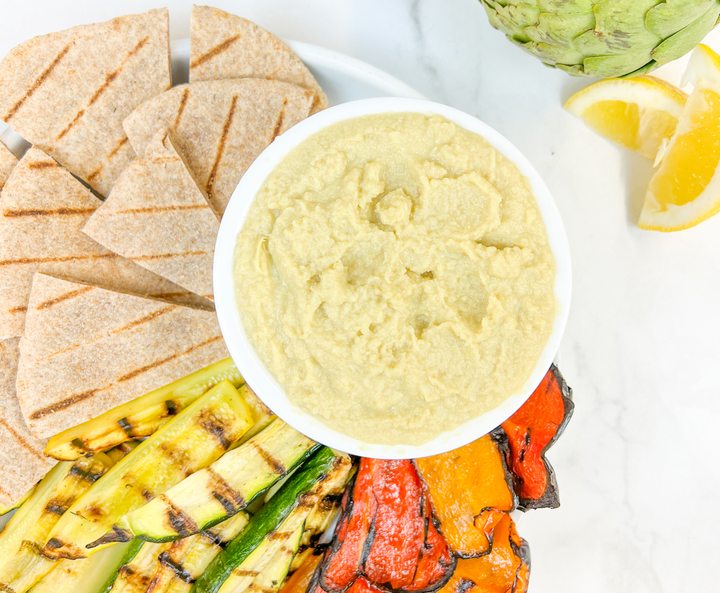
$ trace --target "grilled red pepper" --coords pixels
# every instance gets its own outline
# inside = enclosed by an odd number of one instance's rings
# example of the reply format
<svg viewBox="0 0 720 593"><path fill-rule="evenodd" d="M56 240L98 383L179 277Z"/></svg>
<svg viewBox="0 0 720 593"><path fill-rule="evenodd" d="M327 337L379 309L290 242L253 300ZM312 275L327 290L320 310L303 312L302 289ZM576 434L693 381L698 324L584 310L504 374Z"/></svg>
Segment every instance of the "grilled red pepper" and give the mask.
<svg viewBox="0 0 720 593"><path fill-rule="evenodd" d="M559 506L558 487L553 469L545 458L545 453L561 434L569 421L573 411L572 393L556 366L552 365L542 382L527 401L502 427L507 435L510 447L509 465L515 477L515 488L519 495L519 508L523 510L542 508L555 508Z"/></svg>

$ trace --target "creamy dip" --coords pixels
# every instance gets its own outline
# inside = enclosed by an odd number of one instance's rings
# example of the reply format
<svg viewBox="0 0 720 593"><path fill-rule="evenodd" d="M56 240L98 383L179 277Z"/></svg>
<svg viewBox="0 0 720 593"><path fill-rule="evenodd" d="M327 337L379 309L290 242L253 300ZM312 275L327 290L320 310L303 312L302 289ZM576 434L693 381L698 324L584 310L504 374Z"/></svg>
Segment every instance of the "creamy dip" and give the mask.
<svg viewBox="0 0 720 593"><path fill-rule="evenodd" d="M527 178L484 139L438 116L406 113L365 116L334 124L301 143L273 171L254 200L237 243L235 267L238 306L249 340L293 403L336 430L368 443L420 445L494 408L523 386L536 364L550 334L555 316L554 280L555 266L546 231Z"/></svg>

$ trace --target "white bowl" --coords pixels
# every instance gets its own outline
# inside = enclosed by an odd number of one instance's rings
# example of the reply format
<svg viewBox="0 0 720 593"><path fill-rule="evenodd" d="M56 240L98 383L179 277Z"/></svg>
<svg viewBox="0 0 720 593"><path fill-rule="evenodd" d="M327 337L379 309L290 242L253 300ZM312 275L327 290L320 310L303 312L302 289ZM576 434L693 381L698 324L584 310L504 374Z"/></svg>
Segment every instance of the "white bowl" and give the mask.
<svg viewBox="0 0 720 593"><path fill-rule="evenodd" d="M473 116L444 105L419 99L377 98L344 103L321 112L301 122L275 140L248 169L235 190L221 222L214 257L214 297L221 330L230 353L243 377L262 400L283 420L311 438L332 448L360 456L390 459L414 458L438 454L460 447L488 433L510 417L529 397L541 381L556 355L568 317L571 293L571 261L566 233L558 210L548 188L530 162L503 136ZM557 305L553 330L534 370L522 389L512 395L498 407L422 445L385 445L366 443L336 431L290 402L284 391L252 347L244 330L236 303L234 273L234 256L237 238L252 202L268 176L290 151L310 136L328 126L344 120L366 115L409 112L439 115L484 138L496 149L516 165L530 182L547 230L550 246L556 262L555 294Z"/></svg>

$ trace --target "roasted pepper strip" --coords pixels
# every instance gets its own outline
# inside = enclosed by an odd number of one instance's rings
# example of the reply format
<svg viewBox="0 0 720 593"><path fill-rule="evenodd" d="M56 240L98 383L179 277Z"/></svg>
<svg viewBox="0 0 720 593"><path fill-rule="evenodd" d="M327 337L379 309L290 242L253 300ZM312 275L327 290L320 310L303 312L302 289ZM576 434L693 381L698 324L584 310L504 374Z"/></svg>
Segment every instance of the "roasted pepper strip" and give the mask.
<svg viewBox="0 0 720 593"><path fill-rule="evenodd" d="M439 593L526 593L528 584L529 570L529 549L525 541L518 537L511 517L505 514L493 532L492 552L482 557L458 560L457 566L451 579Z"/></svg>
<svg viewBox="0 0 720 593"><path fill-rule="evenodd" d="M545 458L545 453L561 434L569 421L575 406L571 399L572 393L556 366L552 365L541 383L524 405L508 420L501 425L507 435L510 447L509 465L515 477L516 489L520 497L519 506L522 510L542 508L555 508L560 506L557 483L553 469Z"/></svg>
<svg viewBox="0 0 720 593"><path fill-rule="evenodd" d="M505 463L508 452L506 437L502 431L495 431L472 443L450 452L416 460L415 463L427 487L434 512L440 523L440 530L454 552L464 558L478 557L490 553L493 529L506 513L512 511L516 505L516 497L512 484L512 476Z"/></svg>

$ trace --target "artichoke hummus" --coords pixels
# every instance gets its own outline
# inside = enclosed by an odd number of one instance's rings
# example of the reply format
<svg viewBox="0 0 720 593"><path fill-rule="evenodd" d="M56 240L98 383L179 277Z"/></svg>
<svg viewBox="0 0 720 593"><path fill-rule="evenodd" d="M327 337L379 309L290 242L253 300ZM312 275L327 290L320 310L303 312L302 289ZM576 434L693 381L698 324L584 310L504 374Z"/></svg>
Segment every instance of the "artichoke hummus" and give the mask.
<svg viewBox="0 0 720 593"><path fill-rule="evenodd" d="M527 178L484 139L440 117L412 113L369 115L333 124L300 144L271 173L251 206L237 244L235 259L236 296L242 323L254 348L295 404L334 429L368 443L420 445L492 409L522 387L533 370L550 335L556 312L554 292L555 265L544 226Z"/></svg>

